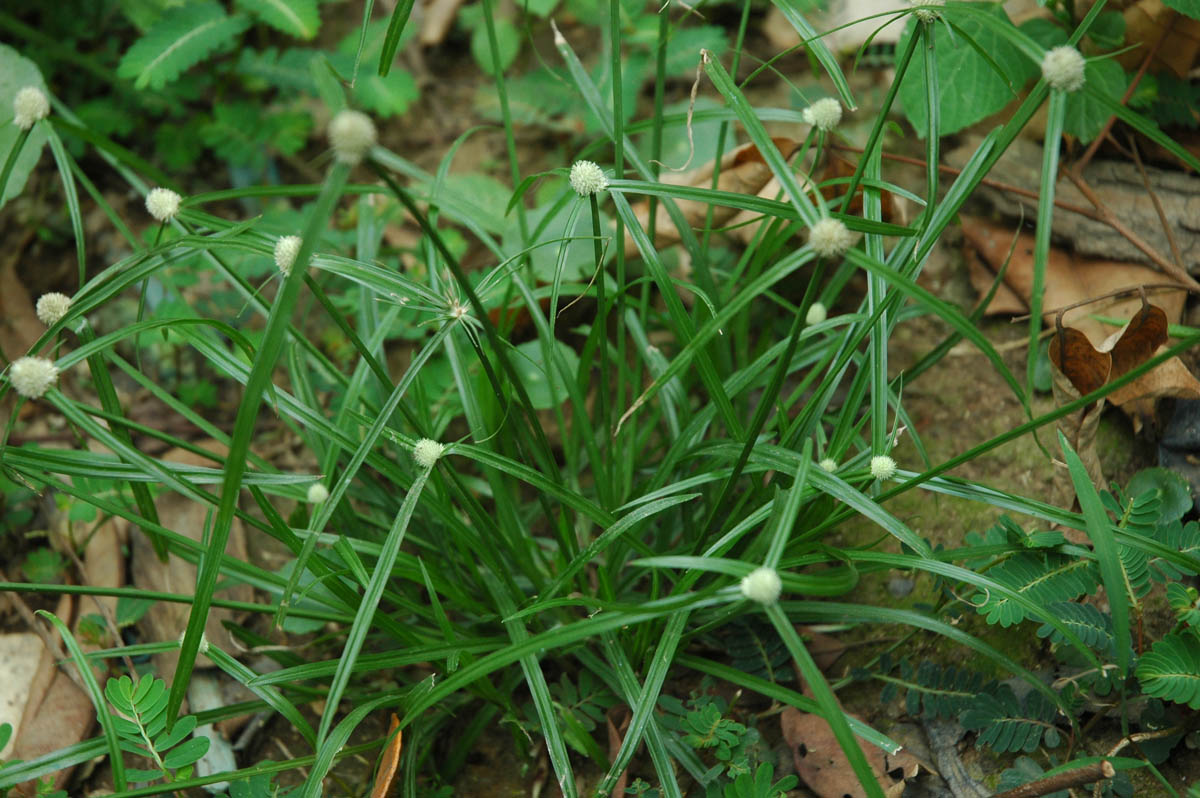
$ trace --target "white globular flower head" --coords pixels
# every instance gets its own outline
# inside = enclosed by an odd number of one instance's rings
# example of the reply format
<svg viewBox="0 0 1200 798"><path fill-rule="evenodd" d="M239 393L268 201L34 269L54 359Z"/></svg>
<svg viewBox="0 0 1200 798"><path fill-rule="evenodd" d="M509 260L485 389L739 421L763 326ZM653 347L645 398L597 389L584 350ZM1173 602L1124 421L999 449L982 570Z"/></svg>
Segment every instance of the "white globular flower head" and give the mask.
<svg viewBox="0 0 1200 798"><path fill-rule="evenodd" d="M167 222L176 216L179 210L182 197L173 190L161 187L152 189L147 195L145 205L147 210L153 218L160 222Z"/></svg>
<svg viewBox="0 0 1200 798"><path fill-rule="evenodd" d="M311 504L318 504L325 501L329 496L329 491L322 483L317 482L309 486L307 493L307 501Z"/></svg>
<svg viewBox="0 0 1200 798"><path fill-rule="evenodd" d="M887 455L877 455L872 458L870 465L870 470L872 477L884 481L891 479L895 474L897 469L897 465L894 459Z"/></svg>
<svg viewBox="0 0 1200 798"><path fill-rule="evenodd" d="M839 256L846 252L854 244L854 236L841 220L830 218L823 218L814 224L810 230L809 242L818 255L825 257L834 257Z"/></svg>
<svg viewBox="0 0 1200 798"><path fill-rule="evenodd" d="M1081 53L1073 47L1064 45L1054 48L1047 52L1042 61L1041 67L1043 76L1051 88L1067 92L1073 92L1082 88L1085 82L1085 61Z"/></svg>
<svg viewBox="0 0 1200 798"><path fill-rule="evenodd" d="M280 272L286 276L290 273L301 247L302 240L299 236L290 235L280 237L277 241L274 248L274 260Z"/></svg>
<svg viewBox="0 0 1200 798"><path fill-rule="evenodd" d="M811 326L825 321L827 317L827 309L823 303L819 302L813 302L808 309L805 320L807 325Z"/></svg>
<svg viewBox="0 0 1200 798"><path fill-rule="evenodd" d="M843 112L842 106L836 98L823 98L814 102L804 110L802 115L805 122L825 132L833 130L841 120Z"/></svg>
<svg viewBox="0 0 1200 798"><path fill-rule="evenodd" d="M573 190L583 198L603 191L608 187L608 179L599 165L591 161L585 160L575 161L570 171L569 181Z"/></svg>
<svg viewBox="0 0 1200 798"><path fill-rule="evenodd" d="M49 102L44 92L36 86L26 86L16 93L13 100L13 122L20 130L28 130L38 121L47 117L50 111Z"/></svg>
<svg viewBox="0 0 1200 798"><path fill-rule="evenodd" d="M741 580L740 589L743 596L754 601L767 605L775 603L778 599L782 590L781 580L776 570L767 566L761 566L748 574Z"/></svg>
<svg viewBox="0 0 1200 798"><path fill-rule="evenodd" d="M417 464L423 468L432 468L445 451L445 445L439 442L427 438L419 440L414 446L413 451L413 457Z"/></svg>
<svg viewBox="0 0 1200 798"><path fill-rule="evenodd" d="M838 467L837 462L831 458L824 458L819 463L820 468L827 472L831 473L836 471Z"/></svg>
<svg viewBox="0 0 1200 798"><path fill-rule="evenodd" d="M920 22L929 23L935 22L939 15L938 12L932 9L945 5L945 0L909 0L915 9L914 14Z"/></svg>
<svg viewBox="0 0 1200 798"><path fill-rule="evenodd" d="M343 110L334 117L328 126L328 136L337 161L352 165L357 165L376 142L377 134L375 126L371 119L364 113L352 110Z"/></svg>
<svg viewBox="0 0 1200 798"><path fill-rule="evenodd" d="M40 357L27 356L18 359L12 363L9 375L9 379L13 387L20 396L29 399L37 399L44 395L57 381L59 374L59 369L51 360Z"/></svg>
<svg viewBox="0 0 1200 798"><path fill-rule="evenodd" d="M71 298L59 292L53 292L41 295L36 304L36 315L47 327L52 326L65 316L71 305Z"/></svg>

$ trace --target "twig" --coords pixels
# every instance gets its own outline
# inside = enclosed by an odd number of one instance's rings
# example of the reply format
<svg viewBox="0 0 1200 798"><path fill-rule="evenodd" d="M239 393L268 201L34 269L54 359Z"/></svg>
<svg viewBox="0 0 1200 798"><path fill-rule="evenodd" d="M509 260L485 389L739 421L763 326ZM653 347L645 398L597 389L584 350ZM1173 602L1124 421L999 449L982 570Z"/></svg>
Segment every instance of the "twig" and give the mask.
<svg viewBox="0 0 1200 798"><path fill-rule="evenodd" d="M1164 257L1127 227L1100 199L1082 177L1073 170L1066 170L1066 175L1104 218L1106 223L1142 252L1167 275L1179 281L1192 290L1200 292L1200 284L1185 271Z"/></svg>
<svg viewBox="0 0 1200 798"><path fill-rule="evenodd" d="M55 660L58 667L87 695L87 687L77 669L73 667L74 661L60 646L56 637L39 622L33 612L17 593L6 593L1 595L8 600L25 622L31 631L39 637L47 650ZM2 568L0 568L0 580L10 581Z"/></svg>
<svg viewBox="0 0 1200 798"><path fill-rule="evenodd" d="M1010 790L995 794L992 798L1035 798L1090 783L1112 778L1117 771L1109 761L1101 761L1030 782Z"/></svg>
<svg viewBox="0 0 1200 798"><path fill-rule="evenodd" d="M990 178L985 177L981 180L981 184L997 190L1036 200L1040 197L1037 192ZM1057 208L1078 214L1101 222L1106 221L1097 211L1056 199L1054 204ZM926 161L922 159L888 153L883 153L882 157L887 160L917 166L926 166ZM831 148L861 154L862 148L832 142ZM939 164L937 170L947 174L957 176L961 174L961 170L950 166Z"/></svg>
<svg viewBox="0 0 1200 798"><path fill-rule="evenodd" d="M1140 156L1134 137L1130 135L1130 153L1139 171L1144 187L1154 206L1167 239L1175 262L1180 268L1184 268L1182 256L1177 241L1158 196L1151 185Z"/></svg>

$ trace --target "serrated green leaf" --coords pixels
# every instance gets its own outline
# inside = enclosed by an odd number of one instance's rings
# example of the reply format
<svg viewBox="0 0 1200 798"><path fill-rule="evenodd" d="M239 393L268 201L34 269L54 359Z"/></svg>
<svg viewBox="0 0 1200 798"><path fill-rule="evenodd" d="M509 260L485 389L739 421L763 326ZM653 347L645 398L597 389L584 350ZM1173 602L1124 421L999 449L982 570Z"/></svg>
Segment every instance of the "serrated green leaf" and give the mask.
<svg viewBox="0 0 1200 798"><path fill-rule="evenodd" d="M168 768L175 769L195 763L207 753L212 742L207 736L198 736L187 741L170 752L163 757L163 762Z"/></svg>
<svg viewBox="0 0 1200 798"><path fill-rule="evenodd" d="M316 93L316 85L310 68L316 54L313 50L298 48L289 49L281 52L273 47L260 51L248 48L241 51L236 69L238 73L247 79L248 87L261 89L267 85L284 91L292 91L308 94Z"/></svg>
<svg viewBox="0 0 1200 798"><path fill-rule="evenodd" d="M237 0L237 5L283 33L307 40L315 37L320 25L319 11L316 0Z"/></svg>
<svg viewBox="0 0 1200 798"><path fill-rule="evenodd" d="M952 34L945 24L934 26L934 49L938 75L940 114L940 135L949 135L998 111L1015 98L1013 91L1021 88L1036 72L1036 66L1006 39L975 18L964 16L955 21L962 32ZM928 124L925 90L926 84L924 58L914 58L899 89L899 100L908 119L921 136L926 135ZM988 53L1003 72L1005 77L998 76L986 59L960 36L969 36L982 51ZM903 50L908 40L915 32L917 24L911 17L898 48ZM1001 6L991 5L988 11L1007 24L1011 24Z"/></svg>
<svg viewBox="0 0 1200 798"><path fill-rule="evenodd" d="M124 55L118 67L118 76L134 79L136 88L161 89L216 50L231 45L236 37L250 25L249 17L240 14L229 16L219 4L210 0L204 0L168 10Z"/></svg>

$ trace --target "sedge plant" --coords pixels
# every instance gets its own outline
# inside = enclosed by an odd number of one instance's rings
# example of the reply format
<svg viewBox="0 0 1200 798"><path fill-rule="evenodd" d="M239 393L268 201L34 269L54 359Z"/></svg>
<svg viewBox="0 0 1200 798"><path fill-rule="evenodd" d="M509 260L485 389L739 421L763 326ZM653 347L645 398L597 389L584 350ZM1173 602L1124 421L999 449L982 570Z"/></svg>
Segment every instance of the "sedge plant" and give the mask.
<svg viewBox="0 0 1200 798"><path fill-rule="evenodd" d="M897 751L898 743L847 713L795 627L806 621L899 626L945 637L1028 684L1074 728L1070 703L1007 653L954 625L939 610L897 609L853 601L859 581L887 569L913 570L1009 602L1099 669L1099 657L1064 620L985 568L967 567L976 549L936 548L888 509L889 499L912 490L947 494L1087 531L1096 546L1071 551L1098 563L1098 584L1118 592L1117 540L1196 571L1196 554L1128 535L1089 497L1080 515L943 474L953 467L1050 424L1195 342L1189 338L1097 393L1037 416L1027 388L970 318L917 282L932 249L999 157L1043 105L1049 119L1034 283L1044 280L1060 130L1076 93L1194 165L1194 157L1094 82L1075 46L1104 8L1099 1L1050 49L987 8L960 3L904 9L908 29L853 177L815 192L805 168L859 109L844 70L795 2L778 3L835 96L806 100L802 110L754 107L739 79L749 1L728 55L696 50L698 77L720 106L679 115L664 113L666 45L690 20L658 10L653 113L629 112L626 4L596 2L605 57L585 64L566 33L554 28L554 54L574 100L569 112L595 133L556 168L536 176L520 151L491 3L481 6L505 141L511 224L449 175L462 135L432 174L392 148L327 72L317 76L330 117L321 183L247 185L211 191L161 184L137 157L87 125L52 94L19 102L0 187L10 182L25 148L49 141L76 244L80 278L68 301L47 302L46 331L27 356L7 366L0 389L61 418L81 443L68 451L8 443L19 418L8 419L0 461L16 481L71 496L151 537L160 553L199 563L193 595L33 583L2 583L0 590L90 593L190 605L182 640L146 642L145 651L179 650L175 682L124 681L107 694L136 704L136 685L152 685L155 733L171 744L199 652L299 732L310 748L292 760L202 776L175 771L160 785L133 789L119 764L121 724L103 723L104 736L0 771L0 790L107 752L114 762L115 795L149 795L228 781L236 794L267 794L272 773L304 769L297 796L321 796L339 761L383 744L354 736L368 715L395 712L405 740L398 772L401 795L418 796L453 779L487 728L511 723L522 746L545 746L558 790L575 797L582 762L598 775L592 789L608 795L636 757L660 796L681 796L697 783L713 794L777 793L770 765L739 775L711 766L662 707L679 681L699 673L826 719L867 796L884 795L863 747ZM1003 378L1028 422L943 462L904 462L894 448L900 423L924 452L888 367L888 341L897 323L931 313L954 331L933 357L966 338ZM1023 62L986 64L1009 82L1042 74L1003 124L989 132L948 189L938 183L939 142L945 131L945 36L999 38ZM708 156L717 164L736 140L752 143L781 189L777 197L746 196L709 187L659 181L663 141L705 121L721 126ZM246 314L224 319L183 306L112 329L93 328L95 311L170 279L182 266L204 273L244 305ZM232 423L219 425L127 359L151 333L199 356L238 404ZM138 423L116 393L116 375L145 389L191 429L228 447L206 467L184 466L143 454L132 433L195 450L184 436ZM210 608L232 605L259 620L233 631L247 645L262 645L267 631L335 630L301 655L271 647L280 668L259 672L203 639ZM808 690L734 667L694 645L754 616L797 667ZM883 135L898 97L915 93L928 168L924 187L912 192L883 179ZM87 272L80 187L124 237L130 254ZM716 229L695 230L682 201L747 210L760 220L749 246L735 251ZM81 139L127 188L145 197L146 218L113 209L64 141ZM152 500L167 491L203 506L212 519L200 543L160 524ZM254 451L265 426L282 426L311 453L312 470L284 472ZM225 553L235 519L291 553L279 571ZM834 528L855 515L880 527L885 544L842 549L829 543ZM624 704L631 720L615 753L597 741L601 708ZM683 281L656 240L659 217L670 219L693 276ZM378 72L386 75L412 9L400 2L389 21ZM883 220L882 192L908 196L923 209L909 225ZM1130 623L1113 607L1118 671L1133 673ZM806 132L796 154L786 159L767 131L767 120ZM384 239L385 225L398 219L420 231L416 245L401 254ZM335 360L309 334L316 324L338 331L350 353ZM222 580L254 586L256 601L236 604L215 597ZM230 212L230 207L288 205L287 224ZM112 667L127 648L113 645L75 658ZM559 315L576 303L590 310L588 322L564 332ZM458 242L468 236L489 265L469 272ZM279 277L257 286L245 275L273 263ZM300 709L317 697L324 706L314 723ZM517 317L528 317L528 342L511 333ZM861 272L866 294L853 298L846 285ZM104 722L103 684L88 687ZM400 370L387 355L395 346L407 353ZM88 491L87 480L107 480L110 492ZM207 725L235 710L199 713ZM1029 341L1037 341L1040 315L1035 305ZM648 229L634 207L647 201Z"/></svg>

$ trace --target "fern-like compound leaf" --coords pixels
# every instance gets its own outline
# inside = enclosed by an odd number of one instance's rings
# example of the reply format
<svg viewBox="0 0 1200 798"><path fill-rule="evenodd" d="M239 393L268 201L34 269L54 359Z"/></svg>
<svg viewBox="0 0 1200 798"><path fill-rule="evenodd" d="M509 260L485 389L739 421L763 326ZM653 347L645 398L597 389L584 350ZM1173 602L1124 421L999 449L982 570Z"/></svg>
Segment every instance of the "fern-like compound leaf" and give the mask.
<svg viewBox="0 0 1200 798"><path fill-rule="evenodd" d="M1200 709L1200 639L1194 631L1190 629L1177 633L1170 634L1153 644L1138 662L1136 673L1145 694L1177 703L1186 704L1193 709Z"/></svg>
<svg viewBox="0 0 1200 798"><path fill-rule="evenodd" d="M1052 603L1071 600L1094 591L1098 585L1094 561L1052 553L1024 552L1009 559L987 573L994 579L1038 604L1045 606ZM976 600L984 599L976 605L979 612L986 615L988 623L1007 627L1025 620L1025 609L1005 596L997 594L977 594Z"/></svg>
<svg viewBox="0 0 1200 798"><path fill-rule="evenodd" d="M1085 644L1102 655L1111 654L1113 642L1112 622L1110 617L1092 605L1073 602L1057 602L1047 608L1056 617ZM1060 631L1049 624L1043 624L1037 631L1038 636L1044 638L1049 637L1053 643L1062 643L1065 639Z"/></svg>
<svg viewBox="0 0 1200 798"><path fill-rule="evenodd" d="M1155 536L1156 540L1165 546L1189 557L1196 562L1200 562L1200 524L1194 521L1184 524L1177 520L1159 527ZM1153 578L1157 581L1165 581L1176 580L1196 574L1197 570L1171 562L1159 557L1151 557L1150 564Z"/></svg>
<svg viewBox="0 0 1200 798"><path fill-rule="evenodd" d="M960 717L962 727L978 732L976 747L987 746L999 752L1032 752L1039 746L1045 732L1052 729L1053 707L1040 693L1032 692L1024 708L1011 689L1005 686L993 694L981 694ZM1053 739L1046 742L1057 742L1058 735L1055 730Z"/></svg>
<svg viewBox="0 0 1200 798"><path fill-rule="evenodd" d="M286 34L303 39L312 39L317 33L320 23L317 0L238 0L239 7L256 16L263 22Z"/></svg>
<svg viewBox="0 0 1200 798"><path fill-rule="evenodd" d="M1177 582L1170 582L1166 589L1168 604L1175 613L1180 622L1192 627L1200 629L1200 593L1195 588L1189 587Z"/></svg>
<svg viewBox="0 0 1200 798"><path fill-rule="evenodd" d="M204 0L168 10L124 55L118 68L118 76L134 79L136 88L161 89L216 50L231 45L239 34L251 24L249 18L240 14L229 16L219 4L210 0Z"/></svg>

